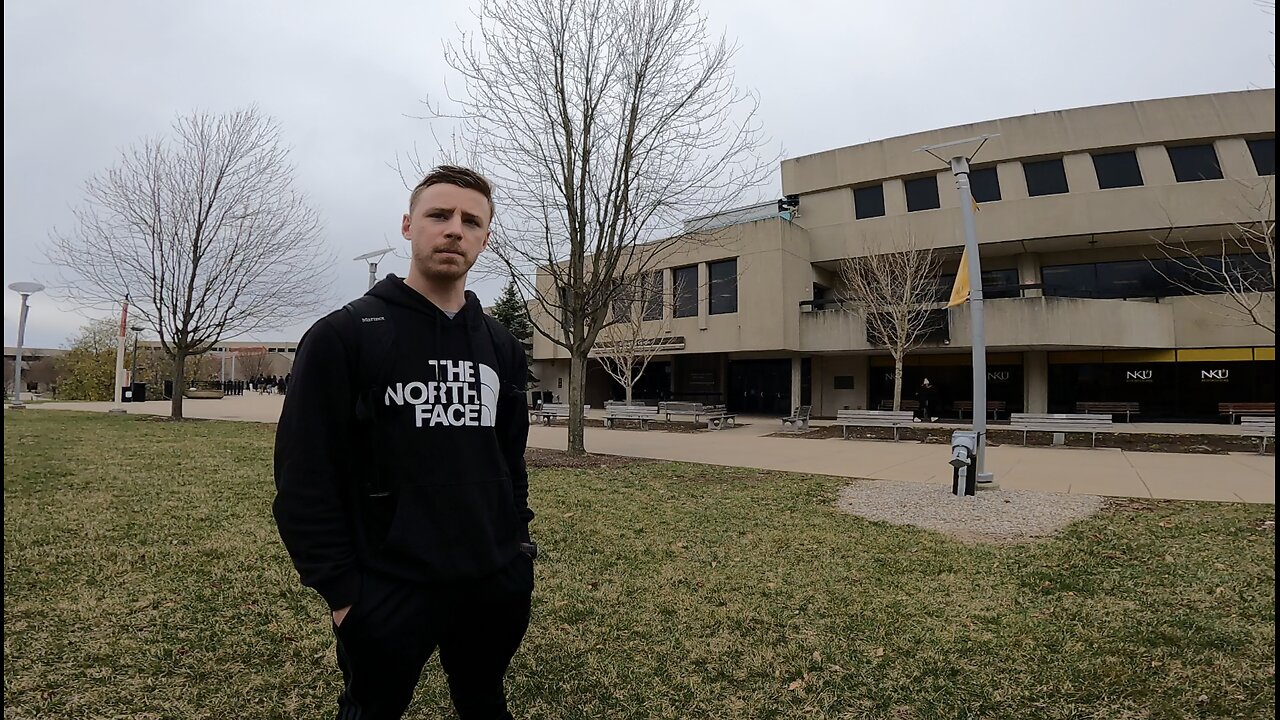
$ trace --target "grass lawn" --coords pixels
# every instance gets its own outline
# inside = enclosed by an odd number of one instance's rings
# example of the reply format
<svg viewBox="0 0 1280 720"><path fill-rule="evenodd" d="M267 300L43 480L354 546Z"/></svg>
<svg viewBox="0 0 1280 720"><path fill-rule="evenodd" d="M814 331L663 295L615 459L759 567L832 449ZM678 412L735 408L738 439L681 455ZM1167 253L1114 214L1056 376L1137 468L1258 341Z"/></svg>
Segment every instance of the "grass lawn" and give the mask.
<svg viewBox="0 0 1280 720"><path fill-rule="evenodd" d="M535 470L531 484L535 536L542 547L532 626L508 678L512 708L523 718L1091 718L1274 717L1275 559L1274 506L1171 502L1122 504L1047 541L1022 545L966 545L935 533L865 521L834 510L835 479L680 464L647 463L608 468ZM316 594L299 586L270 516L273 426L29 410L4 414L4 718L317 718L330 716L340 684L326 609ZM437 659L431 660L410 718L452 717Z"/></svg>

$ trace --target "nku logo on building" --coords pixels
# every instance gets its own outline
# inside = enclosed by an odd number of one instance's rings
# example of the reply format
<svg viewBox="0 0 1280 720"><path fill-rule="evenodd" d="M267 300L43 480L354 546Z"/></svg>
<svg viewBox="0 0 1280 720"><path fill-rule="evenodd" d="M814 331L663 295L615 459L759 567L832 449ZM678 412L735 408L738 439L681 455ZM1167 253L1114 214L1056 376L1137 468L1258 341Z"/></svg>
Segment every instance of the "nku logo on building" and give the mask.
<svg viewBox="0 0 1280 720"><path fill-rule="evenodd" d="M1224 368L1223 369L1201 370L1200 376L1201 382L1225 382L1229 381L1229 370Z"/></svg>
<svg viewBox="0 0 1280 720"><path fill-rule="evenodd" d="M1152 382L1154 379L1154 370L1132 370L1126 371L1125 380L1128 382Z"/></svg>

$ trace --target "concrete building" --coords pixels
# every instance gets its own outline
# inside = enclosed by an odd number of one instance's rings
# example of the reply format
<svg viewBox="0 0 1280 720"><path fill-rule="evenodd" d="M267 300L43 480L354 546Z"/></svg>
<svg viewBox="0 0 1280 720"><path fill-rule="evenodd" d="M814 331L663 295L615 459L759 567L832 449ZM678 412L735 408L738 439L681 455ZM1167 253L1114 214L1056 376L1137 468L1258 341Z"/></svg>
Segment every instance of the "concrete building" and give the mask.
<svg viewBox="0 0 1280 720"><path fill-rule="evenodd" d="M1072 412L1077 401L1139 401L1144 419L1213 418L1221 401L1274 401L1274 334L1224 316L1209 300L1189 294L1168 279L1176 272L1157 243L1162 239L1183 240L1216 255L1239 224L1274 221L1275 91L1267 89L1125 103L1028 115L925 132L788 159L781 164L783 194L799 197L798 210L782 218L775 207L756 206L720 216L713 239L684 242L660 260L662 312L669 321L662 350L636 386L635 396L723 402L739 412L784 413L798 404L812 404L816 416L832 416L841 408L875 408L892 394L891 364L885 350L869 341L861 316L832 300L842 296L838 270L841 260L875 252L907 234L944 253L942 284L949 290L963 243L958 197L951 172L919 147L996 133L974 160L972 175L985 288L990 400L1004 400L1009 411ZM971 398L968 304L947 310L947 328L908 357L905 382L908 393L926 376L940 389L942 405ZM541 392L567 400L567 352L538 335L532 351ZM596 406L621 391L597 368L588 374L587 401ZM1265 293L1274 325L1274 280Z"/></svg>

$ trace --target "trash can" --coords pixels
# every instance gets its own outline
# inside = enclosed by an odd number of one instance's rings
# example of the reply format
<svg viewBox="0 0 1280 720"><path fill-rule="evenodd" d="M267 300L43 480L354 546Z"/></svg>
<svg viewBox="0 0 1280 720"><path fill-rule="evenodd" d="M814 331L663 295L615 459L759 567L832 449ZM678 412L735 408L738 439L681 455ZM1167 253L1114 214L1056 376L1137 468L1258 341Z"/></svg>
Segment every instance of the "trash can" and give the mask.
<svg viewBox="0 0 1280 720"><path fill-rule="evenodd" d="M132 402L146 402L147 398L146 396L147 384L143 382L134 382L132 385Z"/></svg>

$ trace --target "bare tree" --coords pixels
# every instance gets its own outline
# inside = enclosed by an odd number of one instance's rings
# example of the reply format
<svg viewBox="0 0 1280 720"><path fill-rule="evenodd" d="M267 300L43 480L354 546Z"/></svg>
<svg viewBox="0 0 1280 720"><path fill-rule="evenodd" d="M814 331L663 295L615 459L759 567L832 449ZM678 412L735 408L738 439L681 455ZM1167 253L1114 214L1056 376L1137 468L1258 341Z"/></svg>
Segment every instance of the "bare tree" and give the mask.
<svg viewBox="0 0 1280 720"><path fill-rule="evenodd" d="M868 248L877 254L844 259L840 262L839 271L842 288L837 295L864 319L869 340L887 347L894 361L893 409L898 411L901 407L904 358L910 350L922 343L941 321L938 298L940 259L933 249L921 246L911 234L895 237L886 247Z"/></svg>
<svg viewBox="0 0 1280 720"><path fill-rule="evenodd" d="M623 387L627 404L633 400L633 388L652 359L666 351L666 339L671 328L672 315L664 311L661 275L653 273L624 281L614 300L609 324L601 329L590 355L598 360L609 375Z"/></svg>
<svg viewBox="0 0 1280 720"><path fill-rule="evenodd" d="M131 310L154 331L173 368L172 418L181 419L187 357L205 353L220 341L260 329L282 327L323 308L328 300L328 271L333 259L323 241L317 213L294 185L292 167L277 123L253 107L220 115L198 112L175 119L171 137L146 139L123 152L118 164L86 182L84 204L75 210L77 226L70 234L53 233L45 254L62 275L55 284L58 294L90 308L117 308L121 299L131 295Z"/></svg>
<svg viewBox="0 0 1280 720"><path fill-rule="evenodd" d="M1185 293L1199 298L1213 307L1224 320L1236 325L1257 326L1275 336L1275 308L1276 262L1274 251L1274 233L1275 219L1273 178L1262 178L1257 194L1251 195L1245 187L1244 195L1252 198L1246 203L1248 216L1244 221L1234 222L1218 241L1207 247L1193 245L1168 233L1158 244L1168 262L1164 267L1156 266L1165 279Z"/></svg>
<svg viewBox="0 0 1280 720"><path fill-rule="evenodd" d="M658 265L671 248L705 231L696 223L685 225L685 219L717 213L740 201L746 190L760 184L774 164L760 156L764 141L756 115L757 99L735 87L731 65L736 49L722 37L712 38L694 0L491 0L478 10L479 29L446 48L446 61L466 82L457 137L499 189L500 222L489 248L520 285L521 296L537 300L532 319L538 332L570 352L569 451L584 452L582 409L588 354L605 324L621 278L639 276Z"/></svg>

